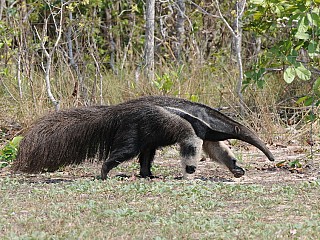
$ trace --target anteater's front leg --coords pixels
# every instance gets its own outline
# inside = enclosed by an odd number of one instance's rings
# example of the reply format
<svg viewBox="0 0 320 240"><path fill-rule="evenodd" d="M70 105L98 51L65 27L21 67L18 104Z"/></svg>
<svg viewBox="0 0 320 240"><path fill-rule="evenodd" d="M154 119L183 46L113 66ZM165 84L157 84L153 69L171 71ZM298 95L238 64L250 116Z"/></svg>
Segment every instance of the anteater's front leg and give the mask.
<svg viewBox="0 0 320 240"><path fill-rule="evenodd" d="M200 159L203 141L195 135L193 135L186 139L180 143L180 154L182 158L182 167L183 175L184 179L189 179L196 170L197 166L198 166L198 162Z"/></svg>
<svg viewBox="0 0 320 240"><path fill-rule="evenodd" d="M111 169L115 168L117 166L121 163L128 160L132 159L138 155L138 151L135 146L134 144L128 144L128 142L124 141L123 140L123 144L121 147L119 146L110 151L110 154L108 158L103 164L101 170L101 179L103 180L107 179L107 176Z"/></svg>
<svg viewBox="0 0 320 240"><path fill-rule="evenodd" d="M150 148L142 150L139 156L140 170L140 176L143 178L148 178L146 177L152 178L153 176L151 171L151 167L155 154L156 150L152 148Z"/></svg>
<svg viewBox="0 0 320 240"><path fill-rule="evenodd" d="M211 159L220 163L226 166L234 176L234 177L238 178L244 175L245 173L244 169L243 169L236 164L236 159L234 155L227 145L221 141L217 142L208 141L204 141L203 146L203 150L208 154Z"/></svg>

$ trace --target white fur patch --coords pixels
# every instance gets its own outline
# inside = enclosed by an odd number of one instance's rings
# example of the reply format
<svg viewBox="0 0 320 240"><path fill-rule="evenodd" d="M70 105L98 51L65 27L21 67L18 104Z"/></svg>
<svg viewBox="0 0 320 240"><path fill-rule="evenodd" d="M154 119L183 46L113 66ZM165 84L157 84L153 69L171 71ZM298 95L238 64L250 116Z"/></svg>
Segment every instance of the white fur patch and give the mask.
<svg viewBox="0 0 320 240"><path fill-rule="evenodd" d="M190 146L194 147L194 154L182 156L181 164L182 166L183 178L186 179L192 179L194 176L194 174L188 174L186 171L186 167L188 166L192 166L197 167L198 165L198 161L199 161L201 157L201 153L203 140L195 136L194 136L190 138L180 144L181 146L179 147L183 148L185 146Z"/></svg>

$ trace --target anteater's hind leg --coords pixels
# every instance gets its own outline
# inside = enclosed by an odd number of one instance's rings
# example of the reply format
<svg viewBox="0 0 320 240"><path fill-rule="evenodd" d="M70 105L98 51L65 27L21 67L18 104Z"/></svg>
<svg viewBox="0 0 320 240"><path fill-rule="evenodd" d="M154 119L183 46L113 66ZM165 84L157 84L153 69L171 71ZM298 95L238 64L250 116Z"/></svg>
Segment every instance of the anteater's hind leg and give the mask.
<svg viewBox="0 0 320 240"><path fill-rule="evenodd" d="M141 152L139 156L140 170L140 176L144 178L148 177L152 178L153 176L151 171L151 167L154 157L156 150L152 148L149 148L142 151Z"/></svg>
<svg viewBox="0 0 320 240"><path fill-rule="evenodd" d="M211 159L220 163L226 166L234 176L234 177L238 178L244 175L245 173L244 169L240 168L242 167L237 166L236 161L237 161L234 155L227 145L225 143L221 142L204 141L203 146L203 150L208 154Z"/></svg>

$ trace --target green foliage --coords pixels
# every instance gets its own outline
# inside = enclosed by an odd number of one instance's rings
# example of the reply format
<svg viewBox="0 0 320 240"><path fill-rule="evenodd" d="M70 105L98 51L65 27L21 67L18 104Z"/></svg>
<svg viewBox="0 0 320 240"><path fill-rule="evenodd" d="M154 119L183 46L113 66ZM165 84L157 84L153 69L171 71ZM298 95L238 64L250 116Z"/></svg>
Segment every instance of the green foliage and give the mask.
<svg viewBox="0 0 320 240"><path fill-rule="evenodd" d="M302 166L302 165L298 159L295 160L290 162L289 161L288 166L291 168L301 168Z"/></svg>
<svg viewBox="0 0 320 240"><path fill-rule="evenodd" d="M306 106L312 106L314 103L314 106L320 106L320 77L314 81L312 89L313 94L304 96L299 98L297 101L298 104L302 103ZM312 121L316 119L316 116L313 114L315 113L310 113L308 117L310 121L311 120Z"/></svg>
<svg viewBox="0 0 320 240"><path fill-rule="evenodd" d="M154 84L156 88L165 94L169 93L171 90L174 84L174 81L170 75L166 73L162 74L164 75L156 75L156 79L154 80Z"/></svg>
<svg viewBox="0 0 320 240"><path fill-rule="evenodd" d="M245 75L246 78L244 82L243 83L244 87L247 87L250 82L254 82L258 87L262 89L265 83L264 79L263 77L266 72L265 68L259 68L261 69L256 69L249 71L246 72Z"/></svg>
<svg viewBox="0 0 320 240"><path fill-rule="evenodd" d="M19 136L15 137L4 146L0 151L0 168L2 168L6 166L14 160L16 159L16 157L18 149L19 144L23 137L22 136Z"/></svg>
<svg viewBox="0 0 320 240"><path fill-rule="evenodd" d="M191 94L190 99L189 97L190 101L195 102L199 102L199 95L195 94Z"/></svg>
<svg viewBox="0 0 320 240"><path fill-rule="evenodd" d="M260 0L250 1L248 10L246 13L247 23L244 29L254 33L257 37L259 36L269 38L273 41L263 42L265 49L261 54L258 64L253 67L255 68L247 73L247 81L253 80L261 87L264 85L260 82L264 80L264 72L267 67L279 68L283 68L284 72L283 77L286 82L290 83L296 79L307 80L311 80L311 74L309 66L316 64L320 54L320 44L319 40L320 34L319 28L320 24L319 12L320 12L319 6L312 4L312 1ZM301 56L301 52L306 52L308 56ZM308 59L301 60L303 57Z"/></svg>
<svg viewBox="0 0 320 240"><path fill-rule="evenodd" d="M177 92L173 90L175 85L175 84L179 83L183 69L183 65L181 66L179 66L178 69L167 72L160 74L156 74L156 77L153 83L155 87L159 90L164 94L166 94L171 93L175 95L177 94Z"/></svg>
<svg viewBox="0 0 320 240"><path fill-rule="evenodd" d="M1 82L0 87L1 102L12 102L7 105L29 104L38 115L42 114L43 107L50 107L46 96L43 78L43 64L47 63L38 35L46 40L45 47L50 50L57 38L60 17L62 13L62 37L52 57L53 63L50 74L50 79L53 94L59 97L62 107L81 105L86 102L97 103L100 97L101 102L114 103L132 96L142 95L150 91L154 94L169 94L188 98L193 101L206 101L215 106L218 100L220 104L235 99L228 94L234 90L234 78L238 73L229 57L232 37L222 21L213 21L212 17L206 14L194 5L186 2L185 7L184 35L179 37L176 23L180 12L175 1L156 1L155 42L155 70L158 74L155 81L140 91L134 79L140 82L137 66L141 66L143 59L145 39L145 1L117 0L79 0L63 2L54 0L46 1L27 1L22 4L18 1L7 1L9 7L4 8L0 25L0 56L2 67L0 71ZM273 68L282 69L282 75L287 82L293 82L299 79L306 80L316 78L310 73L313 68L318 69L319 45L319 1L253 0L247 2L243 27L244 31L243 54L252 53L252 44L248 37L262 37L260 56L252 61L245 56L247 73L244 87L253 83L264 89L267 77L274 73L269 70ZM226 19L230 24L234 22L236 13L234 9L236 1L226 2L220 1L220 9ZM214 14L217 10L216 6L205 1L192 1L208 13ZM306 105L318 101L317 94L300 100ZM307 61L301 61L301 51L306 51ZM30 108L22 106L23 116ZM182 56L179 63L176 55L180 51ZM183 69L177 70L177 65L187 66ZM75 64L71 62L71 49ZM279 70L273 80L279 78ZM276 97L278 92L268 94ZM290 88L285 94L291 94ZM305 91L302 86L299 90ZM244 96L246 103L248 98Z"/></svg>
<svg viewBox="0 0 320 240"><path fill-rule="evenodd" d="M302 80L309 80L311 77L311 72L301 63L297 63L293 66L291 66L287 68L284 72L284 80L288 83L290 83L297 77Z"/></svg>
<svg viewBox="0 0 320 240"><path fill-rule="evenodd" d="M264 88L267 74L274 74L273 69L281 70L285 82L289 84L296 80L307 81L314 80L316 72L312 72L313 68L318 69L320 56L320 30L319 32L320 21L319 12L320 14L319 1L310 1L300 0L296 1L278 0L254 0L249 2L246 14L246 23L244 29L254 34L255 37L260 37L262 44L261 48L265 50L260 52L258 58L249 71L245 73L244 89L251 83L255 84L260 88ZM318 78L313 85L313 92L306 93L307 95L299 99L296 103L304 103L305 106L320 105L320 93L319 89L320 81ZM309 120L316 119L313 113L309 116Z"/></svg>

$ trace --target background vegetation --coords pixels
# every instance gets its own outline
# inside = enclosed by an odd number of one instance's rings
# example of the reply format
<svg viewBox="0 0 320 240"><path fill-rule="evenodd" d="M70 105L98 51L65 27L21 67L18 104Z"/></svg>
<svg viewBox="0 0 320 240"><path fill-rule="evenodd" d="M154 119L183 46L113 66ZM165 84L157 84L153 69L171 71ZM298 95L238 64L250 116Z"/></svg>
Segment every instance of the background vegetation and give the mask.
<svg viewBox="0 0 320 240"><path fill-rule="evenodd" d="M42 114L43 109L51 108L45 80L48 74L53 96L63 107L102 103L113 103L142 94L170 94L206 102L215 105L232 105L238 96L233 96L238 76L233 34L217 12L221 11L224 19L234 29L242 31L242 58L246 77L243 83L244 100L249 110L255 112L271 112L278 115L280 106L291 106L294 101L305 95L317 94L319 90L317 78L319 74L319 1L300 1L293 2L277 0L267 1L260 0L242 1L246 5L239 29L234 26L239 15L237 11L239 2L221 1L155 1L155 82L147 82L143 73L144 63L145 1L104 1L100 0L88 1L1 1L0 21L1 87L1 96L3 107L18 107L22 116ZM317 95L304 100L317 103ZM260 104L258 97L262 98L267 104ZM178 26L177 21L182 18L184 23Z"/></svg>
<svg viewBox="0 0 320 240"><path fill-rule="evenodd" d="M198 0L68 0L0 0L0 220L0 238L5 239L179 239L258 239L315 239L319 237L319 177L317 168L308 173L300 168L309 165L310 158L319 165L319 112L320 86L319 73L320 35L319 0L240 0L236 1ZM86 169L86 165L60 172L33 176L11 175L5 168L15 157L24 130L39 116L57 109L98 104L113 104L132 98L149 94L177 96L223 108L223 112L253 128L266 141L271 144L280 162L275 166L263 166L255 152L245 164L239 150L237 156L253 179L241 178L247 184L223 183L212 182L212 168L200 173L209 179L186 182L172 178L178 173L177 163L165 163L161 170L162 178L151 181L130 178L122 180L115 177L103 182L93 176L98 170ZM154 20L154 62L146 55L148 39L146 32L149 20ZM155 19L147 18L147 11L154 3ZM137 170L137 164L129 164L129 174ZM287 145L299 145L305 147L289 149ZM178 158L170 155L164 159ZM156 175L159 165L155 164ZM289 154L296 154L289 159Z"/></svg>
<svg viewBox="0 0 320 240"><path fill-rule="evenodd" d="M28 126L34 119L48 111L75 106L98 104L112 104L142 95L153 94L172 95L206 103L216 107L229 107L226 113L238 118L240 112L244 122L262 135L269 143L277 142L284 145L293 140L303 143L315 144L319 136L316 132L318 127L317 120L320 93L319 62L319 0L299 0L294 2L285 0L197 1L182 0L146 1L155 6L154 31L154 60L148 60L146 55L148 39L145 34L148 24L146 2L141 0L109 1L102 0L64 1L23 1L2 0L0 8L0 104L2 113L0 117L2 141L19 134L18 130ZM149 67L151 61L153 62L152 76L145 74Z"/></svg>

